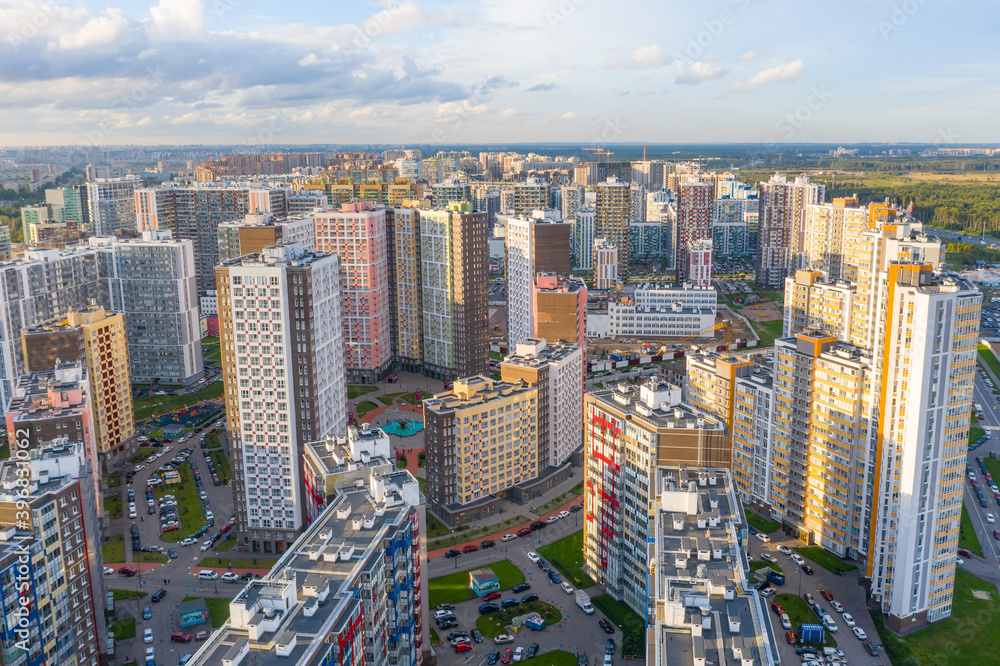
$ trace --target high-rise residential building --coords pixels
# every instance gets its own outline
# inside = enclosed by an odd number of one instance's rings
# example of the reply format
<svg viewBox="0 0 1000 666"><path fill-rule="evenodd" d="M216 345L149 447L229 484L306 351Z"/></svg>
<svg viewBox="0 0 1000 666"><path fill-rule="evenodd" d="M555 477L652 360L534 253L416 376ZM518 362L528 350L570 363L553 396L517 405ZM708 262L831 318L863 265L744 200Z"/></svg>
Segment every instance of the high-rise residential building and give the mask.
<svg viewBox="0 0 1000 666"><path fill-rule="evenodd" d="M399 369L410 372L423 372L423 336L421 242L420 211L410 208L395 208L387 211L387 223L389 270L390 325L395 359Z"/></svg>
<svg viewBox="0 0 1000 666"><path fill-rule="evenodd" d="M790 337L797 333L807 329L821 330L834 333L839 340L850 341L853 329L852 318L856 289L855 284L844 280L830 280L818 271L800 270L785 280L783 337Z"/></svg>
<svg viewBox="0 0 1000 666"><path fill-rule="evenodd" d="M320 211L315 214L316 251L323 253L336 254L340 257L342 303L341 312L344 328L344 341L346 369L349 382L369 384L381 381L392 367L391 302L389 286L388 230L385 209L365 201L341 205L339 210Z"/></svg>
<svg viewBox="0 0 1000 666"><path fill-rule="evenodd" d="M669 267L673 267L676 260L676 201L673 194L670 190L663 189L655 192L651 192L646 194L646 222L658 222L661 227L661 256L666 258Z"/></svg>
<svg viewBox="0 0 1000 666"><path fill-rule="evenodd" d="M615 243L603 238L597 238L593 245L593 265L594 285L595 289L604 290L611 289L619 280L620 273L619 268L619 248Z"/></svg>
<svg viewBox="0 0 1000 666"><path fill-rule="evenodd" d="M539 273L556 273L566 275L570 274L570 253L571 225L560 220L542 216L544 211L535 211L539 216L506 218L506 276L508 311L508 343L513 345L532 336L534 327L532 304L535 276Z"/></svg>
<svg viewBox="0 0 1000 666"><path fill-rule="evenodd" d="M238 532L246 536L244 543L256 552L282 552L295 541L303 524L304 492L301 464L304 443L345 433L347 418L345 366L341 312L340 263L337 256L315 253L298 244L273 246L218 266L216 272L226 412L233 453L233 488Z"/></svg>
<svg viewBox="0 0 1000 666"><path fill-rule="evenodd" d="M68 313L66 317L50 320L22 331L22 343L27 373L53 371L59 364L67 362L80 362L86 366L97 454L103 469L110 472L119 461L131 459L134 455L136 446L130 371L125 315L108 313L100 305Z"/></svg>
<svg viewBox="0 0 1000 666"><path fill-rule="evenodd" d="M595 162L584 162L574 166L573 171L573 184L580 186L590 186L595 185L599 182L598 173L598 164Z"/></svg>
<svg viewBox="0 0 1000 666"><path fill-rule="evenodd" d="M252 213L247 215L240 221L219 224L217 233L219 262L225 262L246 254L259 253L263 248L281 243L289 244L301 243L310 248L315 247L315 219L311 214L285 219L275 219L271 213Z"/></svg>
<svg viewBox="0 0 1000 666"><path fill-rule="evenodd" d="M140 231L170 230L175 238L189 239L193 242L199 292L214 288L214 268L220 262L218 242L218 226L223 223L241 221L247 214L268 213L283 219L287 214L287 198L291 193L291 188L254 185L226 185L215 183L201 183L188 186L173 184L137 190L134 197L135 217L133 226Z"/></svg>
<svg viewBox="0 0 1000 666"><path fill-rule="evenodd" d="M81 199L79 189L69 188L64 188L46 189L45 192L46 203L54 208L58 207L61 211L60 218L62 222L72 222L78 225L84 223Z"/></svg>
<svg viewBox="0 0 1000 666"><path fill-rule="evenodd" d="M194 251L192 240L173 238L169 231L147 231L138 239L120 240L90 239L91 245L109 251L110 310L125 313L130 367L133 382L139 384L189 385L204 377Z"/></svg>
<svg viewBox="0 0 1000 666"><path fill-rule="evenodd" d="M808 177L801 176L792 181L776 173L768 182L761 183L759 197L759 225L756 268L756 281L759 286L770 288L780 288L784 283L785 278L791 275L799 268L804 245L804 230L806 206L823 202L825 195L825 185L811 182Z"/></svg>
<svg viewBox="0 0 1000 666"><path fill-rule="evenodd" d="M105 662L108 649L108 630L103 609L107 593L101 547L102 517L94 487L87 480L94 465L80 443L63 442L34 451L29 460L6 459L0 463L0 584L5 596L3 627L5 639L4 664L54 663L83 666L97 666Z"/></svg>
<svg viewBox="0 0 1000 666"><path fill-rule="evenodd" d="M701 239L687 242L687 254L688 266L685 275L685 282L689 282L696 288L707 288L712 286L712 270L713 244L711 240Z"/></svg>
<svg viewBox="0 0 1000 666"><path fill-rule="evenodd" d="M540 475L551 475L561 466L565 465L571 453L582 448L583 441L582 420L583 385L581 379L584 375L585 364L582 348L575 344L562 342L548 343L543 339L528 339L516 345L515 350L500 364L502 381L513 383L519 380L538 388L537 401L537 469Z"/></svg>
<svg viewBox="0 0 1000 666"><path fill-rule="evenodd" d="M686 356L686 380L684 388L687 402L699 410L713 414L724 421L732 433L734 419L736 383L737 378L750 375L754 365L752 361L731 356L725 356L712 352L691 354Z"/></svg>
<svg viewBox="0 0 1000 666"><path fill-rule="evenodd" d="M0 226L0 261L9 261L12 255L11 234L10 228L5 224Z"/></svg>
<svg viewBox="0 0 1000 666"><path fill-rule="evenodd" d="M428 505L441 520L451 526L474 522L500 511L502 496L510 494L517 485L534 481L538 474L538 387L524 383L496 381L480 375L456 379L451 390L424 400L424 428L427 480L426 493Z"/></svg>
<svg viewBox="0 0 1000 666"><path fill-rule="evenodd" d="M634 259L648 259L661 256L662 248L662 224L658 222L631 222L629 229L629 246L630 256Z"/></svg>
<svg viewBox="0 0 1000 666"><path fill-rule="evenodd" d="M612 178L597 185L596 192L594 235L613 245L617 251L617 274L615 278L627 282L629 274L629 232L632 219L630 189L628 183Z"/></svg>
<svg viewBox="0 0 1000 666"><path fill-rule="evenodd" d="M448 210L422 210L419 214L419 230L420 304L422 316L422 372L437 378L447 379L484 373L488 370L488 345L487 341L488 311L487 291L488 279L488 255L486 213L471 213L471 204L451 203ZM400 227L398 219L396 223L397 235ZM397 249L397 263L401 260Z"/></svg>
<svg viewBox="0 0 1000 666"><path fill-rule="evenodd" d="M528 217L536 210L543 210L549 208L549 195L550 189L547 182L539 178L529 178L524 182L515 184L513 188L513 207L511 214L516 217Z"/></svg>
<svg viewBox="0 0 1000 666"><path fill-rule="evenodd" d="M858 198L837 198L831 203L806 204L803 234L803 251L802 268L820 271L835 279L847 277L844 270L845 243L849 239L857 239L867 227L867 208L858 206Z"/></svg>
<svg viewBox="0 0 1000 666"><path fill-rule="evenodd" d="M584 188L580 185L565 185L559 188L560 196L560 210L562 218L568 220L574 220L579 209L583 207L584 201Z"/></svg>
<svg viewBox="0 0 1000 666"><path fill-rule="evenodd" d="M449 202L472 202L472 196L471 187L468 182L454 179L449 179L437 184L432 185L432 205L436 208L446 208Z"/></svg>
<svg viewBox="0 0 1000 666"><path fill-rule="evenodd" d="M594 251L593 247L595 236L596 212L592 206L582 206L577 210L573 228L573 255L575 259L574 268L590 271L593 267Z"/></svg>
<svg viewBox="0 0 1000 666"><path fill-rule="evenodd" d="M290 666L340 665L421 666L429 639L429 613L426 594L422 593L426 576L426 554L421 546L423 514L417 481L409 472L366 468L344 471L332 481L326 509L262 579L249 582L229 604L229 619L193 652L189 666L247 665L259 660L264 663L286 663Z"/></svg>
<svg viewBox="0 0 1000 666"><path fill-rule="evenodd" d="M717 198L714 203L714 210L712 224L712 238L715 257L743 257L748 255L749 244L748 240L746 212L748 205L747 199L725 198Z"/></svg>
<svg viewBox="0 0 1000 666"><path fill-rule="evenodd" d="M625 604L645 618L649 603L647 542L653 535L649 517L657 502L657 466L695 465L706 467L728 467L730 457L728 436L723 421L711 415L700 412L681 402L681 389L651 377L637 389L622 385L612 389L589 392L584 396L585 464L584 521L584 564L586 572L609 596Z"/></svg>
<svg viewBox="0 0 1000 666"><path fill-rule="evenodd" d="M555 341L563 341L576 344L583 350L584 372L586 371L587 325L587 286L582 278L563 276L552 273L540 273L536 275L533 293L533 330L531 338Z"/></svg>
<svg viewBox="0 0 1000 666"><path fill-rule="evenodd" d="M689 254L692 242L712 239L712 222L714 214L714 188L711 182L690 178L681 182L677 191L676 204L676 247L677 253L675 261L678 282L690 281L691 260Z"/></svg>
<svg viewBox="0 0 1000 666"><path fill-rule="evenodd" d="M98 178L87 182L87 204L89 208L89 221L91 231L97 235L112 235L120 231L134 231L136 222L136 205L135 192L143 185L139 176L129 175L115 178Z"/></svg>
<svg viewBox="0 0 1000 666"><path fill-rule="evenodd" d="M770 505L771 470L773 463L774 424L773 411L775 402L773 375L771 368L755 364L748 375L735 377L733 417L731 429L732 449L731 469L737 492L744 503L766 506Z"/></svg>

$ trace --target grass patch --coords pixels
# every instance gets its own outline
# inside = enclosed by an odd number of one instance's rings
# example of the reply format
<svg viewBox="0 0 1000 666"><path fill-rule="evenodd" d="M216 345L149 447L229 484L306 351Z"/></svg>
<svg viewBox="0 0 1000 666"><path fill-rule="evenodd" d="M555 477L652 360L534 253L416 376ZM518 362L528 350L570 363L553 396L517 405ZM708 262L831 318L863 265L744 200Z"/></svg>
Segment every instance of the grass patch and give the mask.
<svg viewBox="0 0 1000 666"><path fill-rule="evenodd" d="M644 619L623 603L614 600L609 596L603 595L591 598L594 606L599 610L614 624L622 630L623 636L620 647L622 655L631 655L641 658L645 657L645 635L646 629Z"/></svg>
<svg viewBox="0 0 1000 666"><path fill-rule="evenodd" d="M204 508L198 492L190 465L185 463L175 470L179 473L181 480L180 484L163 484L154 488L154 497L157 501L163 496L169 494L175 495L178 506L178 515L181 525L181 529L160 535L160 539L166 542L175 543L180 541L206 524Z"/></svg>
<svg viewBox="0 0 1000 666"><path fill-rule="evenodd" d="M396 464L397 469L404 469L407 467L408 461L405 455L399 455Z"/></svg>
<svg viewBox="0 0 1000 666"><path fill-rule="evenodd" d="M870 614L892 665L905 666L927 664L961 664L992 663L996 661L995 637L1000 633L1000 615L997 611L1000 603L995 586L963 570L956 569L953 601L951 618L939 622L901 638L886 629L881 614L875 611ZM971 594L973 590L989 593L989 600L976 598Z"/></svg>
<svg viewBox="0 0 1000 666"><path fill-rule="evenodd" d="M428 511L426 514L427 534L427 539L433 539L451 534L453 530L447 526L441 521ZM421 488L422 492L426 484L426 480L424 480L424 484Z"/></svg>
<svg viewBox="0 0 1000 666"><path fill-rule="evenodd" d="M775 339L780 338L783 332L783 321L779 320L760 322L748 320L760 340L760 347L773 346Z"/></svg>
<svg viewBox="0 0 1000 666"><path fill-rule="evenodd" d="M821 623L818 617L815 613L808 605L804 599L796 595L790 594L779 594L774 597L774 601L778 603L785 611L788 615L794 630L798 636L798 627L802 624L819 624ZM836 642L830 631L824 631L826 642L821 646L832 647L836 647Z"/></svg>
<svg viewBox="0 0 1000 666"><path fill-rule="evenodd" d="M168 562L169 558L166 554L145 552L133 552L133 561L140 563L153 563L164 564Z"/></svg>
<svg viewBox="0 0 1000 666"><path fill-rule="evenodd" d="M958 547L966 549L982 558L983 553L981 545L976 535L976 531L972 523L964 504L963 505L960 526L959 540Z"/></svg>
<svg viewBox="0 0 1000 666"><path fill-rule="evenodd" d="M222 447L218 432L212 432L206 436L205 442L207 450L220 449Z"/></svg>
<svg viewBox="0 0 1000 666"><path fill-rule="evenodd" d="M198 599L202 599L207 606L210 618L213 628L218 629L230 618L230 599L226 598L211 598L207 597L201 598L185 597L182 601L188 601Z"/></svg>
<svg viewBox="0 0 1000 666"><path fill-rule="evenodd" d="M136 597L143 598L147 596L147 592L137 592L129 590L109 589L108 591L112 592L115 601L126 601Z"/></svg>
<svg viewBox="0 0 1000 666"><path fill-rule="evenodd" d="M427 482L425 478L421 477L417 477L417 479L419 490L422 494L426 495L426 486ZM429 513L428 515L427 513L428 523L432 517Z"/></svg>
<svg viewBox="0 0 1000 666"><path fill-rule="evenodd" d="M216 450L209 453L215 467L217 474L222 485L226 485L230 480L232 475L229 461L221 450Z"/></svg>
<svg viewBox="0 0 1000 666"><path fill-rule="evenodd" d="M771 533L777 531L780 527L780 523L763 517L753 511L747 510L745 512L748 524L763 533Z"/></svg>
<svg viewBox="0 0 1000 666"><path fill-rule="evenodd" d="M807 546L795 548L800 554L826 569L832 573L839 575L856 569L856 566L817 546Z"/></svg>
<svg viewBox="0 0 1000 666"><path fill-rule="evenodd" d="M763 568L771 568L779 573L783 573L782 568L777 564L768 562L761 560L751 561L749 565L750 571L753 572Z"/></svg>
<svg viewBox="0 0 1000 666"><path fill-rule="evenodd" d="M583 494L584 490L584 481L582 481L576 485L572 488L571 488L569 492L574 495L578 496Z"/></svg>
<svg viewBox="0 0 1000 666"><path fill-rule="evenodd" d="M10 447L8 443L3 443L0 447L0 460L4 460L10 457Z"/></svg>
<svg viewBox="0 0 1000 666"><path fill-rule="evenodd" d="M149 417L188 407L203 400L213 399L221 397L223 393L223 382L212 382L209 386L196 392L184 395L172 395L160 396L152 395L133 401L135 420L140 421Z"/></svg>
<svg viewBox="0 0 1000 666"><path fill-rule="evenodd" d="M532 661L537 661L540 666L577 666L577 657L572 653L562 650L555 650L553 651L538 654Z"/></svg>
<svg viewBox="0 0 1000 666"><path fill-rule="evenodd" d="M131 459L131 463L142 463L160 450L152 447L140 447L137 451L136 455Z"/></svg>
<svg viewBox="0 0 1000 666"><path fill-rule="evenodd" d="M425 466L426 461L426 457L424 452L419 452L418 455L418 468L424 468Z"/></svg>
<svg viewBox="0 0 1000 666"><path fill-rule="evenodd" d="M394 403L394 398L386 396L378 396L376 399L384 405L389 406Z"/></svg>
<svg viewBox="0 0 1000 666"><path fill-rule="evenodd" d="M109 513L112 518L120 518L123 514L123 501L121 495L113 495L105 498L105 510Z"/></svg>
<svg viewBox="0 0 1000 666"><path fill-rule="evenodd" d="M355 407L355 413L358 418L365 414L378 408L379 406L374 403L370 401L366 400Z"/></svg>
<svg viewBox="0 0 1000 666"><path fill-rule="evenodd" d="M109 476L105 476L104 479L108 487L112 487L121 486L122 477L118 475L113 475Z"/></svg>
<svg viewBox="0 0 1000 666"><path fill-rule="evenodd" d="M113 634L116 641L119 641L134 638L136 635L136 622L135 618L127 618L108 626L108 631Z"/></svg>
<svg viewBox="0 0 1000 666"><path fill-rule="evenodd" d="M414 405L418 405L422 404L422 400L418 401L415 396L417 396L415 392L411 393L406 393L399 396L401 400L409 404ZM422 396L430 397L431 393L428 391L422 391Z"/></svg>
<svg viewBox="0 0 1000 666"><path fill-rule="evenodd" d="M210 568L224 568L231 564L236 568L265 569L272 569L277 562L277 559L260 558L241 558L235 559L215 557L205 557L199 562L198 566Z"/></svg>
<svg viewBox="0 0 1000 666"><path fill-rule="evenodd" d="M436 644L441 643L440 639L434 628L430 628L429 632L430 638L432 644Z"/></svg>
<svg viewBox="0 0 1000 666"><path fill-rule="evenodd" d="M432 608L442 603L458 603L476 598L469 585L469 572L478 568L455 572L448 575L430 579L428 583L428 599ZM498 576L501 590L506 590L525 581L525 575L518 567L509 561L506 560L487 566Z"/></svg>
<svg viewBox="0 0 1000 666"><path fill-rule="evenodd" d="M500 352L490 351L489 354L489 358L492 359L497 360L501 360L501 362L504 358L504 357Z"/></svg>
<svg viewBox="0 0 1000 666"><path fill-rule="evenodd" d="M125 552L124 535L118 534L110 537L106 543L102 544L102 558L104 563L125 563Z"/></svg>
<svg viewBox="0 0 1000 666"><path fill-rule="evenodd" d="M347 395L348 399L354 399L378 390L378 388L374 386L358 385L347 385Z"/></svg>
<svg viewBox="0 0 1000 666"><path fill-rule="evenodd" d="M1000 362L995 355L990 347L983 343L979 343L978 348L979 354L982 360L986 362L993 374L998 379L1000 379Z"/></svg>
<svg viewBox="0 0 1000 666"><path fill-rule="evenodd" d="M561 571L577 588L586 589L596 584L584 573L583 550L583 531L580 530L550 544L540 547L537 552L553 566Z"/></svg>
<svg viewBox="0 0 1000 666"><path fill-rule="evenodd" d="M215 549L216 552L228 552L232 550L235 546L238 540L234 536L229 538L224 538L216 544ZM226 536L233 534L232 532L228 532Z"/></svg>
<svg viewBox="0 0 1000 666"><path fill-rule="evenodd" d="M985 430L981 428L977 427L970 427L969 434L969 443L970 445L976 441L985 434Z"/></svg>
<svg viewBox="0 0 1000 666"><path fill-rule="evenodd" d="M476 622L477 629L485 636L489 638L494 638L499 635L507 633L507 628L514 617L533 612L538 612L546 622L547 626L553 625L561 620L561 613L553 605L540 601L535 601L512 608L492 613L478 618Z"/></svg>

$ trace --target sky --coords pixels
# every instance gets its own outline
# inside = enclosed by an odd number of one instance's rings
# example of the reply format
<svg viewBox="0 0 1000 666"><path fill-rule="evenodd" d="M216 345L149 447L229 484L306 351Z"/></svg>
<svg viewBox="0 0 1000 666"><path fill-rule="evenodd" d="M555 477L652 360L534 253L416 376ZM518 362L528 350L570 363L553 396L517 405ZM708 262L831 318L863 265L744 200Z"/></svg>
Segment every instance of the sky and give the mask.
<svg viewBox="0 0 1000 666"><path fill-rule="evenodd" d="M477 0L276 1L272 0L0 0L0 145L86 145L226 143L246 144L333 143L421 144L550 142L605 143L636 142L841 142L1000 143L1000 97L996 8L986 0L841 0L831 3L766 0Z"/></svg>

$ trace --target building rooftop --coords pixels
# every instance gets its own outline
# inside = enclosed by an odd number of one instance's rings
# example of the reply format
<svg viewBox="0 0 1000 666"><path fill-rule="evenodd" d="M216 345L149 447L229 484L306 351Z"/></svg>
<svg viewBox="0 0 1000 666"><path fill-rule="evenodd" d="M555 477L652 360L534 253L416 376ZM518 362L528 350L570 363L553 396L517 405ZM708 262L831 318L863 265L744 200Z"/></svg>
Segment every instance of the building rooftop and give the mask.
<svg viewBox="0 0 1000 666"><path fill-rule="evenodd" d="M86 402L87 389L84 369L76 362L61 364L51 371L42 371L20 376L7 412L18 422L54 418L82 412L88 409Z"/></svg>
<svg viewBox="0 0 1000 666"><path fill-rule="evenodd" d="M362 602L359 589L362 573L370 567L374 559L383 557L383 542L396 531L407 527L414 505L419 502L418 484L409 472L402 470L385 474L371 473L367 484L359 477L352 488L342 488L327 508L284 554L264 578L248 583L230 603L230 620L204 643L191 660L192 665L235 666L249 653L248 664L281 663L318 666L331 646L323 640L343 626Z"/></svg>
<svg viewBox="0 0 1000 666"><path fill-rule="evenodd" d="M317 252L307 249L304 243L298 242L282 243L265 247L262 252L245 255L222 262L218 265L227 267L242 266L273 266L280 267L303 266L333 256L329 253Z"/></svg>
<svg viewBox="0 0 1000 666"><path fill-rule="evenodd" d="M587 289L585 281L581 278L569 276L560 276L552 272L546 272L536 274L535 288L540 292L576 293Z"/></svg>
<svg viewBox="0 0 1000 666"><path fill-rule="evenodd" d="M516 346L516 351L505 358L502 363L532 368L538 368L550 363L563 361L580 349L578 345L563 342L549 343L544 340L526 339Z"/></svg>
<svg viewBox="0 0 1000 666"><path fill-rule="evenodd" d="M529 385L522 381L514 382L495 381L482 375L456 379L451 391L435 394L433 398L425 399L423 403L425 408L439 413L487 403L498 398L536 391L535 387Z"/></svg>
<svg viewBox="0 0 1000 666"><path fill-rule="evenodd" d="M594 399L605 403L626 415L645 422L657 429L686 429L721 430L725 428L724 423L713 415L702 412L681 401L681 388L651 376L648 380L637 386L626 382L620 382L610 389L594 390L588 394Z"/></svg>
<svg viewBox="0 0 1000 666"><path fill-rule="evenodd" d="M368 428L366 423L360 428L350 424L347 436L328 436L326 439L305 444L305 455L317 463L316 468L326 474L386 465L392 466L395 462L389 436L379 428Z"/></svg>
<svg viewBox="0 0 1000 666"><path fill-rule="evenodd" d="M654 654L656 666L685 666L700 663L734 663L746 666L778 663L777 644L764 601L751 586L749 563L743 545L749 534L742 507L737 499L728 469L692 468L682 466L657 468L655 480L658 503L652 521L654 538L648 547L655 588L654 624L648 632L647 656Z"/></svg>

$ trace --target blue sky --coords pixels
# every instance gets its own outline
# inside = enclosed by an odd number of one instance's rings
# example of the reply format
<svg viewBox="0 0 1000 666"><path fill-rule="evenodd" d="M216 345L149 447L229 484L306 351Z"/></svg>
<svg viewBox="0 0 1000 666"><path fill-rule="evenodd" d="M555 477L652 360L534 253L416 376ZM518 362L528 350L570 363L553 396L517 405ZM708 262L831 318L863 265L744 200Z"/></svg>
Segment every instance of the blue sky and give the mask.
<svg viewBox="0 0 1000 666"><path fill-rule="evenodd" d="M728 0L677 2L586 0L375 1L161 0L155 3L127 0L0 0L0 144L261 143L669 142L1000 142L996 7L985 0L841 0L835 3Z"/></svg>

